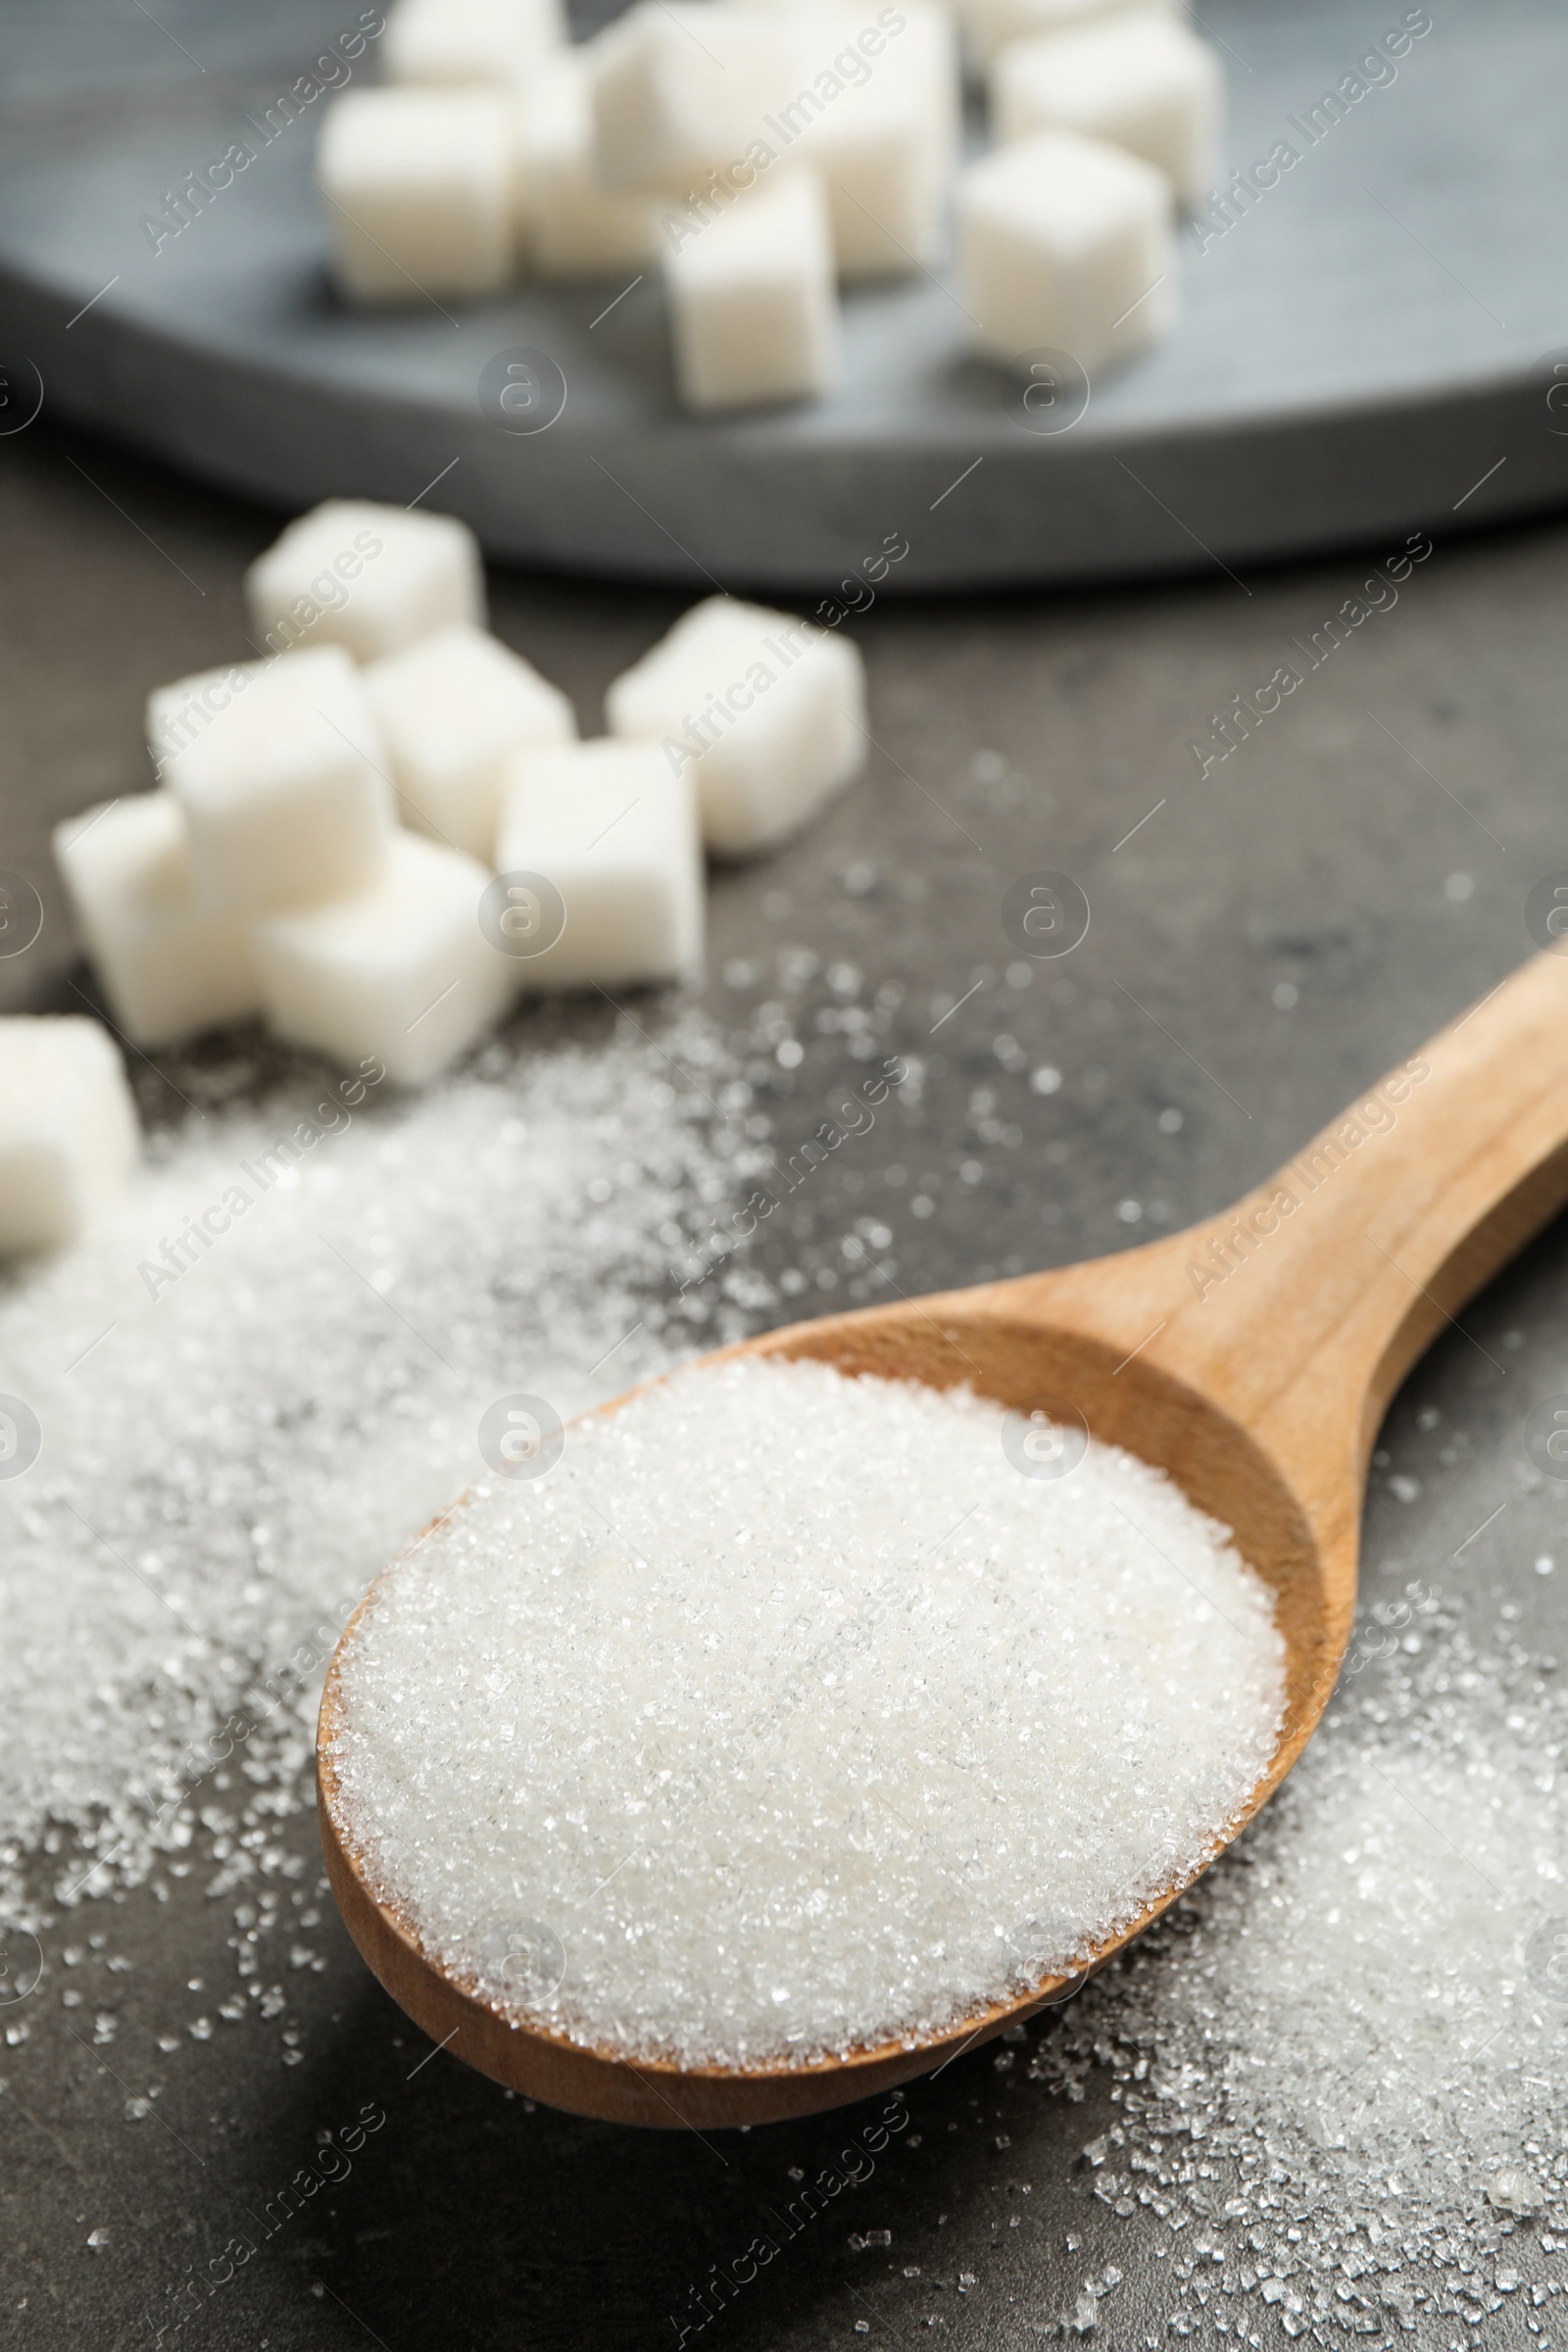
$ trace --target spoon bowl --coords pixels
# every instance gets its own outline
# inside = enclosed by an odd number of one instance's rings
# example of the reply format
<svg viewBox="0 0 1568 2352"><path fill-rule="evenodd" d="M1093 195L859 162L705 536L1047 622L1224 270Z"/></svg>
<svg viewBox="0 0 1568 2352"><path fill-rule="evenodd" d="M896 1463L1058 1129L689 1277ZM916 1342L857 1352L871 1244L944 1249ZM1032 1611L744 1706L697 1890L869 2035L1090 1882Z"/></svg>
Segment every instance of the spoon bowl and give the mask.
<svg viewBox="0 0 1568 2352"><path fill-rule="evenodd" d="M970 1388L1022 1414L1086 1424L1091 1441L1118 1446L1166 1473L1196 1506L1232 1529L1239 1552L1270 1588L1287 1653L1284 1718L1270 1764L1213 1849L1217 1853L1272 1794L1310 1738L1334 1686L1354 1612L1359 1523L1367 1460L1389 1399L1416 1356L1476 1290L1568 1200L1568 964L1544 954L1372 1089L1274 1176L1224 1214L1148 1247L1061 1270L786 1327L722 1352L818 1358L844 1373ZM1070 1977L1054 1977L936 2034L868 2046L830 2060L735 2068L688 2068L588 2047L537 2023L519 2024L463 1978L425 1956L414 1925L369 1886L346 1820L333 1755L347 1714L341 1668L378 1590L373 1585L342 1635L323 1692L317 1746L321 1829L327 1875L355 1943L393 1997L434 2039L500 2082L558 2107L621 2123L704 2130L800 2117L870 2096L941 2066L1018 2020L1064 1998L1173 1902L1198 1873L1173 1884Z"/></svg>

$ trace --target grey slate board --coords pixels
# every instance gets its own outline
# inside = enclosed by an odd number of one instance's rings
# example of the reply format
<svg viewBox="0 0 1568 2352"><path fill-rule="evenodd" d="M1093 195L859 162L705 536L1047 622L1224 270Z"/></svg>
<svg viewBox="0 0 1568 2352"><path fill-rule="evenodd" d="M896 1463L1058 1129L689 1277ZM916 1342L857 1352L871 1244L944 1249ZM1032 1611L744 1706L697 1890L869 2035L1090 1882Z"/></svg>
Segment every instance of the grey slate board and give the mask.
<svg viewBox="0 0 1568 2352"><path fill-rule="evenodd" d="M264 502L294 509L344 492L407 503L442 475L431 501L472 521L492 555L568 569L694 584L825 592L894 536L911 550L882 590L1068 581L1253 563L1457 518L1461 525L1551 507L1568 491L1568 445L1549 428L1543 359L1568 339L1560 169L1568 19L1550 0L1449 0L1396 69L1309 145L1304 117L1405 14L1390 0L1325 0L1311 8L1214 0L1202 23L1226 52L1232 163L1250 165L1287 137L1302 160L1222 235L1182 237L1183 322L1165 345L1094 387L1087 416L1056 438L1025 430L1018 386L964 354L967 319L950 287L923 278L851 294L843 386L823 404L716 420L685 417L673 400L662 291L650 275L602 318L623 281L397 315L351 316L331 296L310 164L321 104L276 138L206 214L155 255L139 221L185 172L216 157L359 11L313 0L245 13L231 0L192 0L153 22L128 0L82 12L0 4L0 357L28 395L38 369L50 409ZM514 437L480 414L477 379L494 355L525 345L551 354L567 377L566 412L547 434Z"/></svg>

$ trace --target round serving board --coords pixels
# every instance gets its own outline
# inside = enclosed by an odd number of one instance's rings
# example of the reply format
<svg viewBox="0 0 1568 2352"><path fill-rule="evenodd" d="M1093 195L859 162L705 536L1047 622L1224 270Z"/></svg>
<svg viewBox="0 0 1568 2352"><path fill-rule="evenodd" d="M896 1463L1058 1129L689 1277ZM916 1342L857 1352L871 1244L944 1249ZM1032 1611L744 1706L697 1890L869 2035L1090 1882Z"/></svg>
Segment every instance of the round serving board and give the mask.
<svg viewBox="0 0 1568 2352"><path fill-rule="evenodd" d="M1559 0L1439 0L1392 77L1368 88L1356 61L1407 21L1402 0L1205 0L1200 24L1226 60L1230 163L1249 168L1288 140L1300 158L1220 233L1182 232L1182 320L1164 345L1099 383L1070 430L1043 433L1012 379L965 356L966 317L950 286L925 276L848 297L843 384L822 404L716 420L687 418L674 401L660 285L521 288L502 301L354 315L330 291L311 157L325 100L315 100L202 215L155 253L141 220L188 172L217 160L361 13L351 0L165 0L153 16L130 0L83 10L0 0L0 431L21 428L35 402L212 480L290 510L334 493L428 503L469 519L494 557L603 574L826 594L892 544L908 550L876 590L1068 582L1216 565L1240 576L1257 561L1541 510L1568 494L1568 419L1546 404L1555 346L1568 346L1568 285L1558 170L1568 22ZM521 348L544 354L566 380L565 410L546 433L516 434L480 406L486 366ZM376 72L373 40L355 78Z"/></svg>

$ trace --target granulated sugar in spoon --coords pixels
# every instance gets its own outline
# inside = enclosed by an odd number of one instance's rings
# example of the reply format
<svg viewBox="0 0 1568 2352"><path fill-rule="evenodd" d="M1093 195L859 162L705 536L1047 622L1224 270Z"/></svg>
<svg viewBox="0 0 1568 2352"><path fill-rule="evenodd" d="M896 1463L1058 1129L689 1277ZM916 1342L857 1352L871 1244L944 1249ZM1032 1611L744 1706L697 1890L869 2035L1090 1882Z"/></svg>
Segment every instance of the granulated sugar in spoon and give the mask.
<svg viewBox="0 0 1568 2352"><path fill-rule="evenodd" d="M1170 1903L1279 1786L1322 1715L1351 1625L1365 1464L1388 1401L1422 1348L1568 1196L1568 968L1544 955L1403 1063L1231 1212L1113 1259L773 1331L574 1424L543 1477L481 1485L374 1585L343 1636L324 1690L317 1747L326 1866L351 1934L384 1985L432 2038L502 2082L562 2107L621 2122L705 2129L808 2114L886 2090L1069 1991Z"/></svg>

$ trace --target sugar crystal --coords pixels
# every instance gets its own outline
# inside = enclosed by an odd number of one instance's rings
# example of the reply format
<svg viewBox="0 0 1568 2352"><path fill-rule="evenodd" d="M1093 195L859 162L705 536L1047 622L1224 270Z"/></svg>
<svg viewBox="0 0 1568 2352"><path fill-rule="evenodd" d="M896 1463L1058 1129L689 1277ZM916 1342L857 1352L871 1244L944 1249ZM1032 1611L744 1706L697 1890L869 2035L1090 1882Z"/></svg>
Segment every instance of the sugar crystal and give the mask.
<svg viewBox="0 0 1568 2352"><path fill-rule="evenodd" d="M178 1128L154 1131L144 1165L74 1249L0 1272L0 1350L5 1386L35 1412L44 1443L27 1474L0 1482L0 1576L7 1637L0 1644L0 1915L28 1919L26 1851L51 1855L37 1886L74 1903L149 1877L158 1853L190 1845L194 1830L179 1791L205 1809L220 1765L275 1812L308 1802L316 1690L343 1614L386 1560L483 1466L474 1442L479 1415L504 1391L543 1391L564 1416L670 1362L653 1291L756 1155L696 1095L671 1090L671 1054L711 1092L722 1086L717 1040L694 1016L584 1047L569 1015L538 1007L513 1041L487 1047L480 1066L413 1100L347 1082L270 1049L166 1062L194 1107ZM254 1893L260 1864L249 1829L222 1877ZM738 1337L737 1310L718 1300L708 1330ZM588 1184L609 1182L603 1204L584 1206Z"/></svg>
<svg viewBox="0 0 1568 2352"><path fill-rule="evenodd" d="M1161 1473L1114 1447L1092 1446L1066 1477L1022 1476L1004 1449L1009 1416L969 1393L845 1376L820 1362L753 1357L684 1373L570 1430L556 1467L485 1483L388 1575L345 1658L345 1724L334 1750L349 1832L375 1890L412 1920L426 1951L504 2009L594 2045L695 2064L793 2063L943 2028L1073 1964L1206 1858L1268 1764L1281 1719L1283 1649L1267 1589Z"/></svg>

